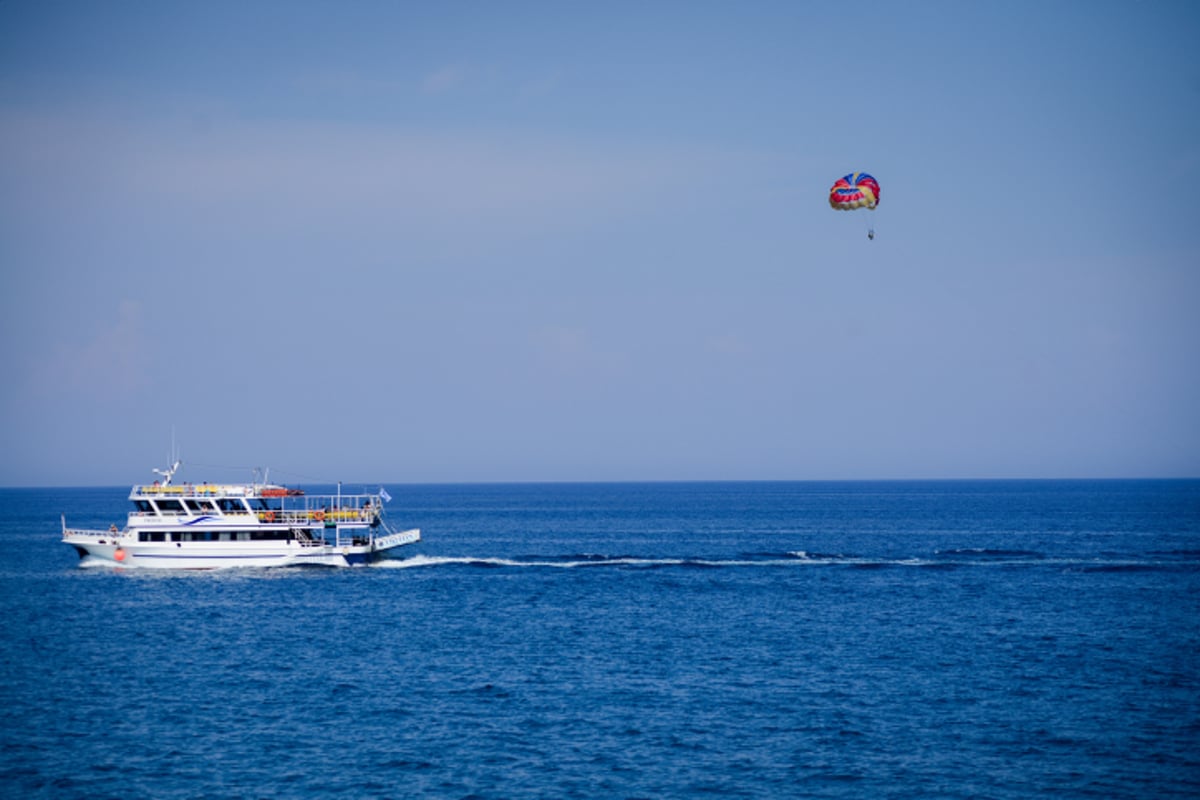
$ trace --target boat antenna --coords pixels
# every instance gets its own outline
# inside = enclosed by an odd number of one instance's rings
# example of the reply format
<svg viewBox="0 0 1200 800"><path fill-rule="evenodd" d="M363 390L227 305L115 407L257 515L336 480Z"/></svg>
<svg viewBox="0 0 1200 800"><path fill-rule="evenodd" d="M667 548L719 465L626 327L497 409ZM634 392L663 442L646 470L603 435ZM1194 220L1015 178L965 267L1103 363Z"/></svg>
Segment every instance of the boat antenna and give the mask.
<svg viewBox="0 0 1200 800"><path fill-rule="evenodd" d="M165 470L153 469L153 472L162 476L161 486L169 486L175 473L181 465L175 439L175 427L172 425L172 433L171 452L169 456L171 466Z"/></svg>
<svg viewBox="0 0 1200 800"><path fill-rule="evenodd" d="M269 467L253 467L253 481L254 485L269 485Z"/></svg>
<svg viewBox="0 0 1200 800"><path fill-rule="evenodd" d="M165 470L153 469L153 472L161 476L162 476L161 486L169 486L175 473L181 465L180 460L175 460L169 468Z"/></svg>

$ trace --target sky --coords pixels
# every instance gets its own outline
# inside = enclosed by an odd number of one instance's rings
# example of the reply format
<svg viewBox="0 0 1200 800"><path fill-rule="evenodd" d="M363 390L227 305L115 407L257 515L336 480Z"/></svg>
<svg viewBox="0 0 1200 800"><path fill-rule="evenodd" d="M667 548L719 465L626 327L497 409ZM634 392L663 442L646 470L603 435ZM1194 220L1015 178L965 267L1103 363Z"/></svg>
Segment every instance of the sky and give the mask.
<svg viewBox="0 0 1200 800"><path fill-rule="evenodd" d="M442 482L1200 477L1200 226L1192 196L1200 174L1200 6L1190 2L610 2L53 2L0 2L0 373L0 486L119 485L150 480L177 447L186 480L232 480L261 465L278 481ZM831 183L851 171L870 171L883 187L877 211L835 212L827 203Z"/></svg>

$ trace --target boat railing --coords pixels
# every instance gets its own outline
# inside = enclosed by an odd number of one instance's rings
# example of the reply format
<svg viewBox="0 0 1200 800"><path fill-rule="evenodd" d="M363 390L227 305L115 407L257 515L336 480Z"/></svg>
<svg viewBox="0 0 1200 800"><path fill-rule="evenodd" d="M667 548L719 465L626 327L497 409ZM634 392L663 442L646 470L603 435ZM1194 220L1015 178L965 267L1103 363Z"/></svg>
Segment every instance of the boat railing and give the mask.
<svg viewBox="0 0 1200 800"><path fill-rule="evenodd" d="M300 490L254 484L249 485L239 484L197 484L185 483L174 485L141 485L133 487L133 495L138 496L161 497L216 497L220 496L239 497L253 497L257 496L277 498L304 497L304 492Z"/></svg>
<svg viewBox="0 0 1200 800"><path fill-rule="evenodd" d="M261 510L254 513L261 523L281 523L310 526L316 523L356 523L371 524L379 515L380 511L378 507L365 507L361 508L337 508Z"/></svg>
<svg viewBox="0 0 1200 800"><path fill-rule="evenodd" d="M202 484L185 484L166 486L135 486L131 494L135 497L164 497L176 499L227 497L243 498L251 501L260 500L288 503L302 503L305 508L336 507L346 510L380 505L382 501L381 494L346 494L308 495L298 490L281 490L274 492L253 486Z"/></svg>
<svg viewBox="0 0 1200 800"><path fill-rule="evenodd" d="M114 541L124 536L124 531L108 529L109 530L95 529L82 529L68 528L64 526L62 529L62 538L65 540L71 537L85 537L97 539L113 539Z"/></svg>
<svg viewBox="0 0 1200 800"><path fill-rule="evenodd" d="M194 512L195 516L243 519L253 517L264 523L283 523L310 526L314 523L355 523L370 524L380 516L379 508L360 508L358 509L297 509L245 511L214 511ZM158 519L163 516L152 511L129 511L129 517L139 519ZM186 518L185 513L169 512L170 517Z"/></svg>
<svg viewBox="0 0 1200 800"><path fill-rule="evenodd" d="M233 496L240 497L253 496L255 488L241 485L194 484L169 485L164 486L155 484L138 486L134 487L133 493L138 496L189 497L202 497Z"/></svg>

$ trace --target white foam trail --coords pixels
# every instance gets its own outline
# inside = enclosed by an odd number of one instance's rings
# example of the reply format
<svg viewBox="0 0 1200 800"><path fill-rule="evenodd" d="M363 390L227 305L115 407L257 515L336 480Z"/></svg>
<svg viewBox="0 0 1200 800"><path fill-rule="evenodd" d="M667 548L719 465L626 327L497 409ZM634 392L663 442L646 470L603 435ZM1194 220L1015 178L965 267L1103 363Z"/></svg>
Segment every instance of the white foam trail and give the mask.
<svg viewBox="0 0 1200 800"><path fill-rule="evenodd" d="M833 566L871 568L931 567L936 568L977 567L1059 568L1154 567L1169 563L1156 560L1055 557L1017 555L998 558L990 556L981 558L972 552L972 557L944 558L931 558L915 556L878 557L814 554L800 550L786 553L786 557L713 559L698 558L598 557L567 560L550 560L534 557L526 559L520 558L416 555L402 559L385 559L372 565L380 568L401 569L446 566L477 566L507 568L543 568L566 569L597 567L766 567L771 568Z"/></svg>
<svg viewBox="0 0 1200 800"><path fill-rule="evenodd" d="M770 566L793 565L799 562L792 559L770 560L719 560L680 558L643 558L629 557L564 561L519 560L491 557L439 557L419 555L403 559L387 559L373 563L375 567L398 569L459 565L492 566L500 567L577 568L612 566L652 567L657 566L702 566L719 567L742 566ZM816 561L809 563L824 563Z"/></svg>
<svg viewBox="0 0 1200 800"><path fill-rule="evenodd" d="M476 565L506 567L526 567L571 568L592 566L681 564L688 563L684 560L643 559L631 558L605 559L574 561L531 561L492 557L439 557L419 555L401 559L387 559L376 562L372 566L387 568L398 569L456 565Z"/></svg>

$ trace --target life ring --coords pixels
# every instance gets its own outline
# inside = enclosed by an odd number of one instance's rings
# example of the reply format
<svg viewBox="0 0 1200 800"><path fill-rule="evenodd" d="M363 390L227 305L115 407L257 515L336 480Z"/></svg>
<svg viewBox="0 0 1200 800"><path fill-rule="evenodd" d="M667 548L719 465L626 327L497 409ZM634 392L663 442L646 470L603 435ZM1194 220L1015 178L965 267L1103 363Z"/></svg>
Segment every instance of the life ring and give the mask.
<svg viewBox="0 0 1200 800"><path fill-rule="evenodd" d="M267 511L264 515L264 520L267 522L275 522L275 511Z"/></svg>
<svg viewBox="0 0 1200 800"><path fill-rule="evenodd" d="M322 521L325 519L325 515L324 511L315 511L314 514L314 519L318 521Z"/></svg>

